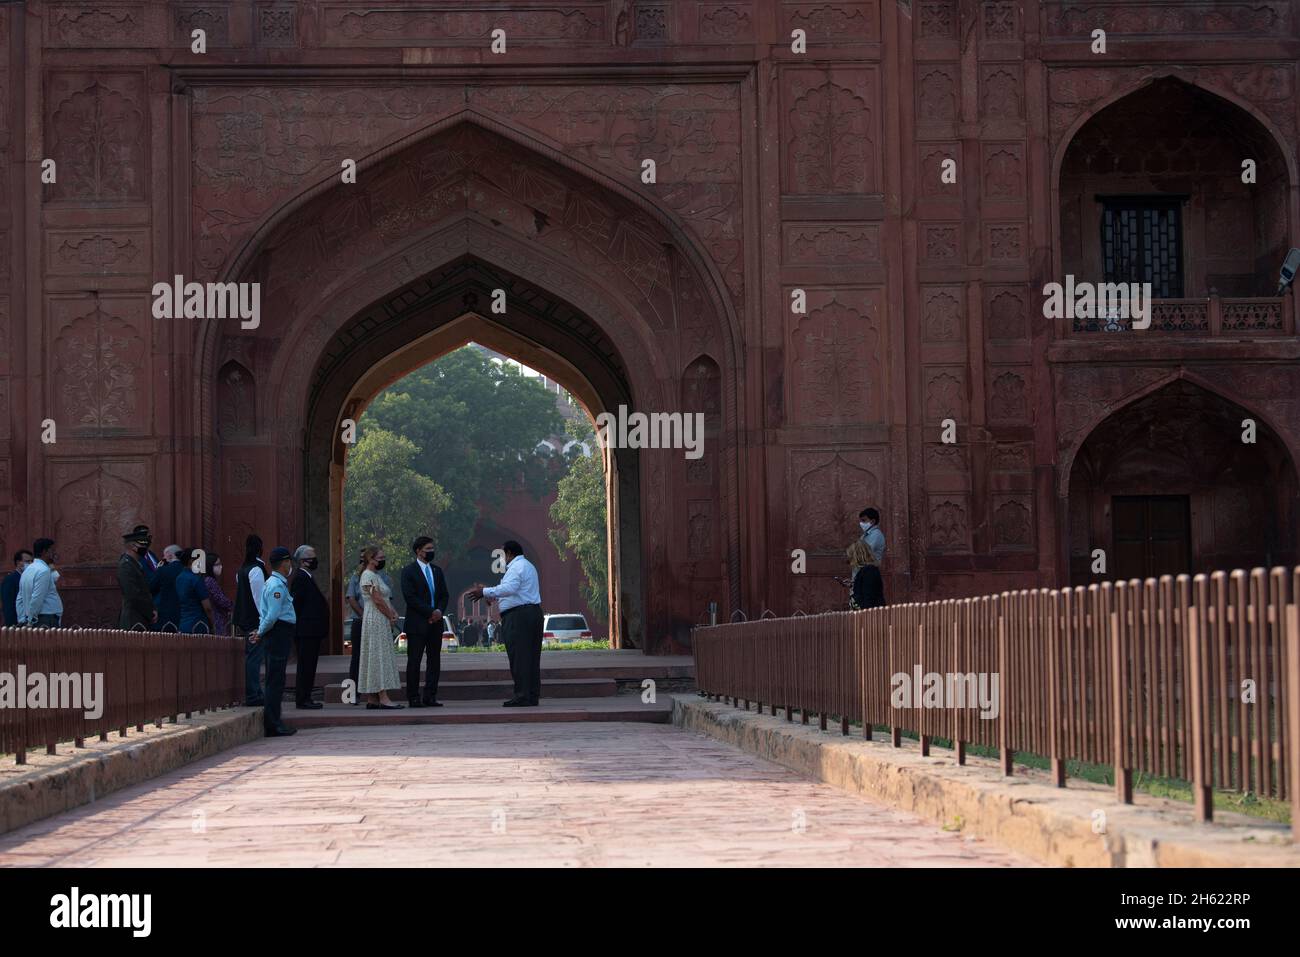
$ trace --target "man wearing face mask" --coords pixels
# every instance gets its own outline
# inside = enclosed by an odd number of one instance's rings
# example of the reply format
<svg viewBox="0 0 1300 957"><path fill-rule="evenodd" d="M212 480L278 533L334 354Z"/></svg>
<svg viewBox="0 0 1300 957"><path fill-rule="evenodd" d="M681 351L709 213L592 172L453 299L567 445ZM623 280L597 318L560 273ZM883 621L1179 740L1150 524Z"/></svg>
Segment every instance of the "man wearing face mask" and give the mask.
<svg viewBox="0 0 1300 957"><path fill-rule="evenodd" d="M440 659L445 611L449 602L449 595L442 569L433 562L435 551L432 539L421 535L411 545L417 560L403 568L400 579L401 588L406 607L405 629L408 645L408 656L406 682L409 707L441 707L442 703L437 700L437 690L440 677ZM419 687L419 674L422 661L427 653L428 660L423 697Z"/></svg>
<svg viewBox="0 0 1300 957"><path fill-rule="evenodd" d="M318 568L318 559L315 548L302 544L293 554L298 567L290 582L290 591L297 619L295 637L297 652L295 683L295 699L297 709L314 710L323 709L323 704L312 701L312 696L321 646L329 632L329 607L314 578Z"/></svg>
<svg viewBox="0 0 1300 957"><path fill-rule="evenodd" d="M150 542L148 527L139 525L123 535L124 551L118 561L117 576L122 596L122 604L119 620L119 627L128 630L139 628L147 630L157 621L158 613L152 599L149 582L141 563L143 555L148 553Z"/></svg>
<svg viewBox="0 0 1300 957"><path fill-rule="evenodd" d="M872 507L866 507L859 514L859 525L862 531L861 541L868 546L877 565L881 567L882 576L886 547L886 538L879 527L880 515L878 510Z"/></svg>

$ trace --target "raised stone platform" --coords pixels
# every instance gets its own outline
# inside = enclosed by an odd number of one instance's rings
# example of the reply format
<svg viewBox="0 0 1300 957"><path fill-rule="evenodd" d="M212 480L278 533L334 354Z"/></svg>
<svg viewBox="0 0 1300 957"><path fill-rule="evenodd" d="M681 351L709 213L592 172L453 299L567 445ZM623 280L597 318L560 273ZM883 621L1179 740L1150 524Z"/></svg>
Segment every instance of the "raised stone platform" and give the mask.
<svg viewBox="0 0 1300 957"><path fill-rule="evenodd" d="M639 696L609 696L593 698L566 698L547 700L545 696L537 707L507 708L502 706L502 699L447 701L442 708L403 708L399 710L370 710L364 704L352 705L328 703L321 710L299 710L287 702L283 712L284 723L299 729L348 726L480 724L567 722L637 722L666 723L671 720L672 696L659 696L656 704L643 703Z"/></svg>
<svg viewBox="0 0 1300 957"><path fill-rule="evenodd" d="M654 682L656 694L694 690L694 664L691 656L647 656L636 650L542 651L542 700L559 698L590 699L642 693L647 680ZM442 653L439 698L446 702L491 702L498 706L514 691L506 654L499 652L462 652ZM315 682L315 698L329 705L342 703L343 683L348 676L348 656L325 656L319 662ZM292 662L288 669L286 685L291 691L296 685L296 671ZM387 689L395 700L404 701L406 696L403 686ZM406 656L399 656L399 680L405 681Z"/></svg>

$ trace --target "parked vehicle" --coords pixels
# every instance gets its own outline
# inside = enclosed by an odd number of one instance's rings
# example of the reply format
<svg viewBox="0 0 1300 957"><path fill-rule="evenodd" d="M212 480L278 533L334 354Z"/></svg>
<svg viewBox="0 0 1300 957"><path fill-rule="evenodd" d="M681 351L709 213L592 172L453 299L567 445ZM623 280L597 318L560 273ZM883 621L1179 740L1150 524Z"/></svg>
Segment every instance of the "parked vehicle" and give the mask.
<svg viewBox="0 0 1300 957"><path fill-rule="evenodd" d="M592 640L593 635L583 615L570 613L568 614L549 614L544 616L543 629L543 646L559 646Z"/></svg>
<svg viewBox="0 0 1300 957"><path fill-rule="evenodd" d="M454 623L451 616L444 615L443 622L444 626L442 640L441 650L445 652L455 652L459 650L460 644L456 634ZM408 650L408 642L405 630L405 616L397 618L396 626L399 630L399 634L396 639L396 649L399 654L406 654Z"/></svg>

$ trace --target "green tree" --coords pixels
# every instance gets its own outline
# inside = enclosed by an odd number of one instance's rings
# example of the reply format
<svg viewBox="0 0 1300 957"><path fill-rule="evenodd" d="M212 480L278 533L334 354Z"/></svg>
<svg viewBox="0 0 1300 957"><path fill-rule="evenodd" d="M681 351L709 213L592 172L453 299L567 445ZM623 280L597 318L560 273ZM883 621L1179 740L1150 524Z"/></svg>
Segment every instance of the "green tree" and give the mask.
<svg viewBox="0 0 1300 957"><path fill-rule="evenodd" d="M398 564L408 556L410 542L420 534L431 534L450 505L450 498L438 484L412 467L421 450L410 439L379 428L371 427L361 432L359 440L348 456L344 495L344 505L347 522L345 556L351 563L365 545L377 545L385 549L390 561Z"/></svg>
<svg viewBox="0 0 1300 957"><path fill-rule="evenodd" d="M584 420L580 423L568 422L566 430L571 437L587 443L593 454L585 456L576 445L569 453L568 472L558 481L557 496L550 509L550 516L555 525L547 534L562 560L568 560L569 552L576 558L585 578L579 590L590 608L601 619L608 621L608 548L606 518L606 487L602 461L591 425Z"/></svg>
<svg viewBox="0 0 1300 957"><path fill-rule="evenodd" d="M488 510L501 507L507 489L523 488L539 499L549 492L554 481L550 457L536 448L545 437L561 432L563 420L555 406L555 395L534 378L525 377L517 366L495 362L484 350L467 345L417 370L380 393L361 419L359 432L379 428L409 438L419 449L411 464L416 472L433 480L450 499L438 522L437 547L439 554L448 558L464 555L478 520L481 505Z"/></svg>

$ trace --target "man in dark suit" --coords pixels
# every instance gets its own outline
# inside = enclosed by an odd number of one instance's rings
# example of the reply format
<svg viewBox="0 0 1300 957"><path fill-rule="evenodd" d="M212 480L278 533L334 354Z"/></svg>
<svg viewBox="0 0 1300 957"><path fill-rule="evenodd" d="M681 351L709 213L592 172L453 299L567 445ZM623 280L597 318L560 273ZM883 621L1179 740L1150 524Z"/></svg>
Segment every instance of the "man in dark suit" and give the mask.
<svg viewBox="0 0 1300 957"><path fill-rule="evenodd" d="M149 581L141 564L141 554L147 553L149 544L147 527L139 526L123 535L124 551L119 559L117 575L122 597L122 605L119 620L119 628L129 630L139 627L148 629L157 621L158 612L153 603Z"/></svg>
<svg viewBox="0 0 1300 957"><path fill-rule="evenodd" d="M164 551L164 561L153 574L150 584L150 588L158 615L155 625L156 630L165 631L179 631L181 615L180 597L176 587L177 577L189 567L179 560L181 549L180 545L169 545Z"/></svg>
<svg viewBox="0 0 1300 957"><path fill-rule="evenodd" d="M440 656L445 612L450 598L441 567L432 563L435 552L432 539L422 535L411 544L417 559L403 569L400 581L402 594L406 605L405 629L408 650L407 691L410 707L439 707L443 704L436 699L440 672ZM419 689L419 674L422 660L427 652L428 660L423 698Z"/></svg>
<svg viewBox="0 0 1300 957"><path fill-rule="evenodd" d="M290 591L297 620L295 639L297 654L295 685L296 708L314 710L323 708L322 704L311 700L321 647L329 632L329 606L313 578L319 564L315 549L307 545L301 545L295 552L294 557L298 567L290 583Z"/></svg>
<svg viewBox="0 0 1300 957"><path fill-rule="evenodd" d="M31 551L27 549L21 549L13 555L14 570L8 574L0 585L0 601L3 605L3 624L7 626L17 626L16 600L22 573L28 565L32 562L34 557Z"/></svg>

